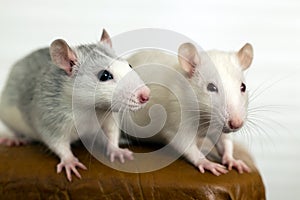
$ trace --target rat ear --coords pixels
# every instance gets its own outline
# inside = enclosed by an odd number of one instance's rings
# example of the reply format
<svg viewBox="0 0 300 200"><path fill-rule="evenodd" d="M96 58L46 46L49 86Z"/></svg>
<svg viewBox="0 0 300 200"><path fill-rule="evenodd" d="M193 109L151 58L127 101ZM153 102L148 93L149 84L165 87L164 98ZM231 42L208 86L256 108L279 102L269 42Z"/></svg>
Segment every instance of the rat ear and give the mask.
<svg viewBox="0 0 300 200"><path fill-rule="evenodd" d="M247 43L237 52L237 56L241 66L243 70L246 70L251 65L253 58L253 48L251 44Z"/></svg>
<svg viewBox="0 0 300 200"><path fill-rule="evenodd" d="M196 65L197 67L200 63L200 57L198 53L197 49L193 44L189 43L185 43L181 45L180 46L178 50L178 60L183 70L187 72L190 78L192 77L195 71Z"/></svg>
<svg viewBox="0 0 300 200"><path fill-rule="evenodd" d="M72 73L72 68L75 63L77 60L77 58L74 52L68 45L65 41L61 39L56 39L58 40L53 41L50 47L50 55L53 62L56 65L62 69L70 76Z"/></svg>
<svg viewBox="0 0 300 200"><path fill-rule="evenodd" d="M109 35L105 29L103 29L102 34L100 41L101 42L108 44L111 48L112 46L112 44L111 39Z"/></svg>

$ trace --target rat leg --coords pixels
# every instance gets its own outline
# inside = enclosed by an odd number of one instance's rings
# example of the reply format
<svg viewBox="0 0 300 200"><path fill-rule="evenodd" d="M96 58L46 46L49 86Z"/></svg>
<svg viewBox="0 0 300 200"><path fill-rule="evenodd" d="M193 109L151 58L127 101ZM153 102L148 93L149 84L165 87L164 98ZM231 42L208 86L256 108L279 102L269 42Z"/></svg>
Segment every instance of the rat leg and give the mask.
<svg viewBox="0 0 300 200"><path fill-rule="evenodd" d="M229 170L232 170L232 168L236 168L237 169L239 173L248 172L248 173L252 171L251 170L242 160L238 160L233 157L233 143L231 138L230 135L224 134L222 134L220 138L216 144L216 147L219 153L222 157L222 164L227 165Z"/></svg>
<svg viewBox="0 0 300 200"><path fill-rule="evenodd" d="M176 141L174 139L173 142L175 143L172 143L173 148L179 152L184 152L183 154L186 159L196 167L197 167L200 172L203 173L207 170L214 174L214 175L218 176L222 174L226 174L227 172L226 167L218 163L213 162L207 159L203 153L200 150L197 145L199 138L194 139L195 141L187 147L187 144L183 141L189 141L189 139L185 138L184 139L180 139Z"/></svg>
<svg viewBox="0 0 300 200"><path fill-rule="evenodd" d="M111 113L105 120L102 126L103 130L107 137L107 156L109 156L110 161L113 162L114 162L115 158L118 158L122 164L123 163L125 162L125 158L131 160L133 160L133 152L126 148L123 148L125 149L119 147L120 129L119 130L118 124L114 119Z"/></svg>
<svg viewBox="0 0 300 200"><path fill-rule="evenodd" d="M77 169L78 168L80 168L85 170L87 169L85 165L80 162L73 154L70 147L70 142L62 141L64 142L52 141L50 142L46 143L51 150L59 156L60 160L60 162L57 166L57 173L60 173L63 169L64 168L66 172L67 178L70 181L72 181L72 172L79 178L81 179L81 176Z"/></svg>
<svg viewBox="0 0 300 200"><path fill-rule="evenodd" d="M206 170L211 171L214 175L218 176L222 174L224 174L228 172L224 166L220 164L213 162L207 159L204 154L200 151L196 144L192 144L185 152L184 154L187 159L198 168L201 173L204 173L205 171Z"/></svg>

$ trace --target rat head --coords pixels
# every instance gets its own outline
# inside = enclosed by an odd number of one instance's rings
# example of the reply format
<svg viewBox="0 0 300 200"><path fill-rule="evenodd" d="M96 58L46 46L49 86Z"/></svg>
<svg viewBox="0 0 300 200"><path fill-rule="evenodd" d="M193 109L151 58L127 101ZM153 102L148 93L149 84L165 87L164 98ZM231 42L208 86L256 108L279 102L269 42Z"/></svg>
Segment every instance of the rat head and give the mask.
<svg viewBox="0 0 300 200"><path fill-rule="evenodd" d="M248 99L248 95L244 78L244 70L248 69L251 64L253 57L253 49L251 45L247 43L237 52L210 51L206 53L199 53L194 45L190 43L185 43L180 46L179 51L179 62L182 67L187 73L199 94L199 98L203 100L205 106L214 108L212 111L217 113L218 126L221 126L224 133L234 132L240 129L244 123L247 115Z"/></svg>
<svg viewBox="0 0 300 200"><path fill-rule="evenodd" d="M65 87L66 93L71 93L76 90L77 99L81 99L80 102L84 105L94 106L99 109L110 109L113 111L119 111L120 109L129 108L129 110L136 110L140 108L148 101L150 93L149 89L139 77L132 69L130 65L125 60L119 59L113 50L111 40L107 32L104 29L99 44L81 45L71 49L68 44L63 40L59 39L54 41L51 45L50 50L51 59L54 64L65 72L66 88ZM80 84L74 84L76 78L78 83Z"/></svg>

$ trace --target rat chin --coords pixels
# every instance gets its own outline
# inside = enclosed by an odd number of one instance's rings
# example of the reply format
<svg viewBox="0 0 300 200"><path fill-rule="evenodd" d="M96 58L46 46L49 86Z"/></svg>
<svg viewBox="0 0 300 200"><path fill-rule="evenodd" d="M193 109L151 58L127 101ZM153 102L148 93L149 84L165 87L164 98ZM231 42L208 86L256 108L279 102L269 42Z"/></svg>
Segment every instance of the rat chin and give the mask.
<svg viewBox="0 0 300 200"><path fill-rule="evenodd" d="M240 128L236 129L232 129L226 126L224 126L222 130L223 133L228 134L232 132L238 132L236 131L240 130Z"/></svg>
<svg viewBox="0 0 300 200"><path fill-rule="evenodd" d="M222 129L222 132L226 134L228 134L232 132L233 132L235 131L226 126L225 125Z"/></svg>

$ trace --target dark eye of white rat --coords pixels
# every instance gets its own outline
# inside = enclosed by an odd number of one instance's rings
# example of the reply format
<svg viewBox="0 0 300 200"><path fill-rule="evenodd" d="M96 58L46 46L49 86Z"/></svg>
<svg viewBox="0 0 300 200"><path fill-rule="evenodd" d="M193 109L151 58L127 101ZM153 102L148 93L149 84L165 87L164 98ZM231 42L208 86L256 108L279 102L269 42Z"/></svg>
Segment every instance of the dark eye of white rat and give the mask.
<svg viewBox="0 0 300 200"><path fill-rule="evenodd" d="M213 83L209 83L207 86L207 90L211 92L218 92L218 90L217 85L216 87Z"/></svg>
<svg viewBox="0 0 300 200"><path fill-rule="evenodd" d="M132 67L129 63L129 67L132 68Z"/></svg>
<svg viewBox="0 0 300 200"><path fill-rule="evenodd" d="M113 79L113 76L109 71L105 70L101 70L98 74L98 79L103 82L106 81Z"/></svg>
<svg viewBox="0 0 300 200"><path fill-rule="evenodd" d="M240 89L243 94L246 90L246 85L243 83L242 82Z"/></svg>

